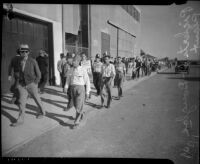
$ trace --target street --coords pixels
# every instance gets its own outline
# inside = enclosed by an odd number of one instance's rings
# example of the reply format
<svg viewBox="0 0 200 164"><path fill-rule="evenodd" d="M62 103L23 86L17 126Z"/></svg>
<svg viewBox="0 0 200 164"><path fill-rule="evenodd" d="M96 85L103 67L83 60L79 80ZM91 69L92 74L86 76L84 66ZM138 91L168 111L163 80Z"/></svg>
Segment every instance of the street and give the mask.
<svg viewBox="0 0 200 164"><path fill-rule="evenodd" d="M65 126L59 126L45 133L26 144L17 150L12 152L7 155L9 157L100 157L145 158L166 158L171 160L176 164L198 164L199 160L199 111L200 71L199 66L192 66L189 75L185 74L174 74L173 68L155 75L146 80L142 81L138 84L124 92L121 100L113 100L110 109L99 109L92 115L84 120L82 125L77 129L72 130ZM89 106L85 104L85 109Z"/></svg>

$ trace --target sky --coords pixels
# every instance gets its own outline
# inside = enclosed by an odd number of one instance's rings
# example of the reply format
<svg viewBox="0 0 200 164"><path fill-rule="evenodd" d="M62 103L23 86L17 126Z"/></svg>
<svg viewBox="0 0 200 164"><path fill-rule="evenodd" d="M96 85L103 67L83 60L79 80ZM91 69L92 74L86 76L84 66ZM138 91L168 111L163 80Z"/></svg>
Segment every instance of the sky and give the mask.
<svg viewBox="0 0 200 164"><path fill-rule="evenodd" d="M182 59L200 60L200 48L199 38L200 32L199 34L200 24L200 2L196 1L189 1L185 4L181 5L174 5L176 4L168 5L160 5L162 6L157 5L153 6L149 5L139 5L141 12L141 34L139 44L144 52L153 56L160 58L169 57L170 60L175 58ZM184 21L188 16L188 23L194 28L186 28L190 26L184 26ZM189 37L184 39L183 35L175 35L181 33L185 32L188 31ZM191 17L196 14L199 17L193 17L198 19L194 23ZM199 48L193 49L193 47L199 47ZM186 13L180 11L184 11L185 8ZM182 46L182 53L180 50ZM184 47L186 49L183 51ZM186 45L188 46L187 49Z"/></svg>

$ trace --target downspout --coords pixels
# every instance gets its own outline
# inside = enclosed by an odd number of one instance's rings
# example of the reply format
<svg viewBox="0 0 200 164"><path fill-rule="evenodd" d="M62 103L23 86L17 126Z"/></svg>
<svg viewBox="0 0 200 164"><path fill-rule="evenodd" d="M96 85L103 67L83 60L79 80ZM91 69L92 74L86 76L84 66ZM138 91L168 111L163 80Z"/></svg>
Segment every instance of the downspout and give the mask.
<svg viewBox="0 0 200 164"><path fill-rule="evenodd" d="M65 55L65 40L64 27L64 6L62 3L62 50Z"/></svg>

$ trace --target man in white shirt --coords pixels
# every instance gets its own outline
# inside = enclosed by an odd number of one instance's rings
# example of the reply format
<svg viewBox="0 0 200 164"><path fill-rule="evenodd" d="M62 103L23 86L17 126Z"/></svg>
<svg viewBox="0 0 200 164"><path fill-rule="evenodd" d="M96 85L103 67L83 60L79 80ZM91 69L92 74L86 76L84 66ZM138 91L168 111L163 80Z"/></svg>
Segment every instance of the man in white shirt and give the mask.
<svg viewBox="0 0 200 164"><path fill-rule="evenodd" d="M83 108L85 98L85 94L88 99L91 88L90 87L90 82L89 77L87 72L83 67L79 65L81 58L79 55L76 55L73 60L73 64L72 73L70 77L68 78L67 79L65 86L65 91L66 93L69 86L70 85L71 98L73 102L73 104L76 110L76 115L74 125L74 127L77 127L82 119L83 119L83 113L84 115ZM84 85L86 85L86 90L84 86ZM85 93L86 91L86 95Z"/></svg>
<svg viewBox="0 0 200 164"><path fill-rule="evenodd" d="M100 92L101 98L101 106L104 107L104 103L105 99L107 97L107 102L107 108L110 108L110 104L112 99L111 90L111 85L112 81L114 78L116 74L115 72L115 68L113 64L110 63L110 56L106 55L104 58L105 64L103 64L102 69L102 73L101 71L102 76L101 83L101 94ZM108 95L108 98L107 96L106 95Z"/></svg>

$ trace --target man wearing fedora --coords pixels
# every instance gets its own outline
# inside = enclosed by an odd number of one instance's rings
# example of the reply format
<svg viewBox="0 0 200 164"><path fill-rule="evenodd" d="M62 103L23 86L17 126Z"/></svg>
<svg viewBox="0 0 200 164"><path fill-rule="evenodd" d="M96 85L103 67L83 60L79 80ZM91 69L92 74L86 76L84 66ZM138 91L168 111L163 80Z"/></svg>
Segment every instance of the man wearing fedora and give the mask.
<svg viewBox="0 0 200 164"><path fill-rule="evenodd" d="M37 115L37 118L41 118L45 115L45 111L42 104L40 97L38 93L38 82L39 82L41 77L41 73L39 69L38 65L35 59L34 59L29 56L30 52L29 46L26 44L21 44L19 50L20 53L22 57L20 69L19 83L18 87L19 93L19 114L18 118L16 122L12 124L12 126L16 126L20 125L24 123L25 109L27 98L28 94L30 94L33 98L38 106L39 106L40 110Z"/></svg>

